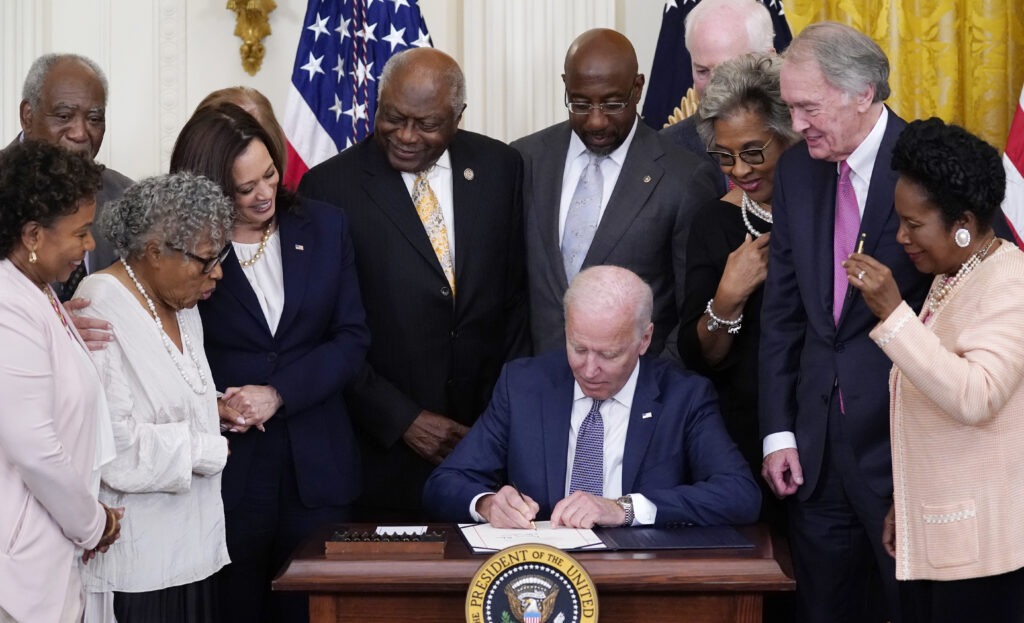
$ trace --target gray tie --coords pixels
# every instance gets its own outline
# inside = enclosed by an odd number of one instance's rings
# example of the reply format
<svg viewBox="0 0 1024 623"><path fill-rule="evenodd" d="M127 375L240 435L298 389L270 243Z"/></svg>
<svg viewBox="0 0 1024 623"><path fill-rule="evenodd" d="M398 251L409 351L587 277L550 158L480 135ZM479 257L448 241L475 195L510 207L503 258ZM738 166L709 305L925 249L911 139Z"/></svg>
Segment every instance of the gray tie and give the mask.
<svg viewBox="0 0 1024 623"><path fill-rule="evenodd" d="M601 163L605 157L589 153L589 161L581 175L569 205L561 245L564 267L568 281L571 282L580 269L594 237L599 221L603 190L603 176L601 170Z"/></svg>

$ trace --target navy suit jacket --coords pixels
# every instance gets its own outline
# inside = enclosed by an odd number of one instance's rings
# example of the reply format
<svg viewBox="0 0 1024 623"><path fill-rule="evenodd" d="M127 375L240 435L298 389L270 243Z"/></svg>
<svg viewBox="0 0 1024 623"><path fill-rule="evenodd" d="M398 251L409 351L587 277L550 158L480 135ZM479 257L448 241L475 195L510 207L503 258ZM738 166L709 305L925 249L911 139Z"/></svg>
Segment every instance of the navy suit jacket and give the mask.
<svg viewBox="0 0 1024 623"><path fill-rule="evenodd" d="M743 458L727 433L718 410L717 397L708 380L680 369L670 361L649 356L642 357L626 437L622 470L622 492L642 494L657 506L656 523L682 522L703 525L742 524L757 521L761 495ZM437 518L449 521L472 521L468 507L475 496L513 482L540 505L539 519L549 519L553 506L565 496L568 440L574 387L574 379L564 350L507 363L498 381L490 406L455 450L433 473L424 489L424 504Z"/></svg>
<svg viewBox="0 0 1024 623"><path fill-rule="evenodd" d="M254 428L243 434L230 434L230 456L221 482L225 508L230 510L241 500L252 461L257 461L258 436L277 433L268 429L286 426L301 500L308 507L348 505L360 493L360 462L354 432L341 392L362 366L369 341L345 213L329 205L303 200L293 212L278 210L285 302L277 332L272 335L260 305L233 251L223 263L223 277L211 298L198 304L204 327L205 349L218 391L228 387L266 384L276 388L285 405L267 422L268 433L262 433Z"/></svg>
<svg viewBox="0 0 1024 623"><path fill-rule="evenodd" d="M372 338L365 368L346 393L361 437L366 483L360 504L373 513L381 509L410 520L421 517L422 486L434 465L419 457L401 438L422 409L433 411L470 426L484 409L504 361L529 353L520 185L522 164L519 155L507 145L479 134L459 130L448 148L452 167L456 297L452 293L400 173L392 167L372 136L308 171L301 181L299 193L340 206L348 215L362 294Z"/></svg>
<svg viewBox="0 0 1024 623"><path fill-rule="evenodd" d="M812 159L805 144L799 143L787 150L777 163L773 199L773 223L768 274L764 292L760 357L760 421L762 437L780 431L794 431L805 481L798 492L799 499L807 499L817 484L828 436L827 425L829 406L836 382L843 393L843 431L871 488L881 497L892 493L888 379L891 362L867 335L878 321L856 289L849 288L837 327L833 318L833 244L837 179L837 163ZM896 239L899 219L894 210L894 189L898 174L891 169L891 150L906 123L891 111L874 167L860 231L866 234L863 251L890 268L903 297L915 310L919 310L932 278L917 271Z"/></svg>

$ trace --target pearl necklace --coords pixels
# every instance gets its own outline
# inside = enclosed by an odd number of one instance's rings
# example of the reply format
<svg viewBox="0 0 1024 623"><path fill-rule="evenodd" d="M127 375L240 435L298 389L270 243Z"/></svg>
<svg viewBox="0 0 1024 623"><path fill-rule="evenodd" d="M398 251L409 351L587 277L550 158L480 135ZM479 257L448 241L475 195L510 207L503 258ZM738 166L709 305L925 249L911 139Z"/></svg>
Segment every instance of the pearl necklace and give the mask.
<svg viewBox="0 0 1024 623"><path fill-rule="evenodd" d="M763 208L755 201L749 198L745 191L741 197L741 215L746 229L751 233L754 238L760 237L764 233L754 228L751 223L748 216L749 211L764 221L770 224L773 222L771 212Z"/></svg>
<svg viewBox="0 0 1024 623"><path fill-rule="evenodd" d="M254 256L248 260L239 260L240 265L245 268L250 267L260 260L263 255L272 232L274 222L270 221L265 229L261 240Z"/></svg>
<svg viewBox="0 0 1024 623"><path fill-rule="evenodd" d="M195 367L200 384L198 388L193 382L185 370L177 355L177 351L166 332L156 311L154 303L136 277L133 270L124 259L120 257L120 261L136 288L143 297L158 328L165 348L178 370L181 376L196 395L202 395L206 393L208 387L206 378L190 339L184 328L179 325L184 351L187 352Z"/></svg>
<svg viewBox="0 0 1024 623"><path fill-rule="evenodd" d="M948 275L941 283L933 288L928 297L927 306L931 314L935 314L950 293L984 260L997 238L993 237L986 246L974 252L953 276Z"/></svg>

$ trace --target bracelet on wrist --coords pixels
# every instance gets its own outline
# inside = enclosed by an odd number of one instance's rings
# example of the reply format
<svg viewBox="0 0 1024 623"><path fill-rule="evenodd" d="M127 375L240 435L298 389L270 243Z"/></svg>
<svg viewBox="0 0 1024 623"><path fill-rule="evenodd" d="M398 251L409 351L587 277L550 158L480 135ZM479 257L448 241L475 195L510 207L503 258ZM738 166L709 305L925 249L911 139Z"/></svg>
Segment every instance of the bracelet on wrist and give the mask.
<svg viewBox="0 0 1024 623"><path fill-rule="evenodd" d="M712 307L714 300L713 298L708 301L704 312L710 317L706 327L709 333L713 333L722 327L727 327L727 332L732 335L738 334L742 327L743 314L741 313L738 318L731 320L721 318L715 314Z"/></svg>
<svg viewBox="0 0 1024 623"><path fill-rule="evenodd" d="M119 526L119 521L114 510L104 505L103 507L107 518L107 525L101 537L101 542L110 539L117 533Z"/></svg>

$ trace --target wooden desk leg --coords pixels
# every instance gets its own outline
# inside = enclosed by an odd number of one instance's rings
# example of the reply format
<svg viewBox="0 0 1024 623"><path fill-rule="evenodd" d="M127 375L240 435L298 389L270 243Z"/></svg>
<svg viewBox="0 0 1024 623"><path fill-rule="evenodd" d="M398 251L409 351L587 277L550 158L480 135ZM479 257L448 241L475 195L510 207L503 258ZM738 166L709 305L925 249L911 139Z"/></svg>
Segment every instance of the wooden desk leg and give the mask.
<svg viewBox="0 0 1024 623"><path fill-rule="evenodd" d="M340 619L340 615L339 608L340 600L337 595L329 594L310 594L309 600L310 612L309 623L337 623Z"/></svg>

